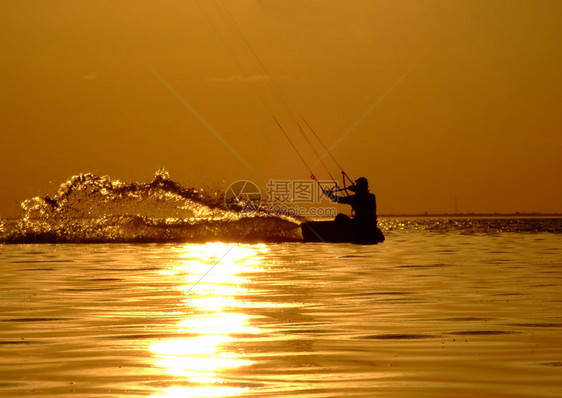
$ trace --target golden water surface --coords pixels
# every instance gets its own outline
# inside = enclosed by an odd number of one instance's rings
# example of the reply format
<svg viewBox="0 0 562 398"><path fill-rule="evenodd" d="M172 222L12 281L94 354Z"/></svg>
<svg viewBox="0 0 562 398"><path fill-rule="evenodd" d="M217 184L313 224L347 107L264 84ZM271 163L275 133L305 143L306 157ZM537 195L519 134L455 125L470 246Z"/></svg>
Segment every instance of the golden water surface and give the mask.
<svg viewBox="0 0 562 398"><path fill-rule="evenodd" d="M288 243L272 245L210 243L198 245L0 245L1 289L0 295L0 396L167 397L299 396L304 397L426 397L439 396L562 397L562 293L561 236L553 234L524 234L469 235L414 232L390 235L384 244L370 247L344 244L333 245Z"/></svg>

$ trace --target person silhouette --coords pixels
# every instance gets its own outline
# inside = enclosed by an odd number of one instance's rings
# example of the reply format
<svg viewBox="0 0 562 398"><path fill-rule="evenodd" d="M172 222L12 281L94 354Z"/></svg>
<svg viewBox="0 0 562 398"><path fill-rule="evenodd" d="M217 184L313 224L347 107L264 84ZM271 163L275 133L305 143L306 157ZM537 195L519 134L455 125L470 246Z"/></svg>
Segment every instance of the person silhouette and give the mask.
<svg viewBox="0 0 562 398"><path fill-rule="evenodd" d="M377 208L375 195L369 192L368 181L365 177L361 177L356 180L354 184L347 189L355 193L353 195L345 196L337 196L331 192L330 198L333 202L351 205L353 217L342 214L338 214L334 221L337 230L351 236L351 240L355 242L380 242L384 241L384 236L377 225L377 216L376 214Z"/></svg>

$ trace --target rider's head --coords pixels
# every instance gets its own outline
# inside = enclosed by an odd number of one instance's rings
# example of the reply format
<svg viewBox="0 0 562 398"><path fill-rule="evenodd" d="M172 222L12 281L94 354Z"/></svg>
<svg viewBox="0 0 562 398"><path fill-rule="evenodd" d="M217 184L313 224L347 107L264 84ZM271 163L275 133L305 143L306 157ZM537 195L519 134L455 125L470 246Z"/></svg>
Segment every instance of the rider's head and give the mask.
<svg viewBox="0 0 562 398"><path fill-rule="evenodd" d="M359 193L362 192L368 192L368 182L366 178L364 177L359 177L355 182L355 192Z"/></svg>

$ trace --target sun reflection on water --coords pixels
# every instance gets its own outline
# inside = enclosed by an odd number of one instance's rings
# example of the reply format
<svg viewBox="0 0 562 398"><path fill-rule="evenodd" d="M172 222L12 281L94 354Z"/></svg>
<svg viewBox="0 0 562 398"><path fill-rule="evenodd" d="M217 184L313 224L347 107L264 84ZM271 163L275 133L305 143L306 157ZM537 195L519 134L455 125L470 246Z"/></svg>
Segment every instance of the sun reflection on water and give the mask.
<svg viewBox="0 0 562 398"><path fill-rule="evenodd" d="M243 353L237 351L235 347L236 341L242 335L258 335L261 329L251 325L253 317L244 313L244 308L251 308L239 298L250 291L245 286L249 283L248 275L262 272L260 253L267 251L266 245L238 245L234 247L220 242L202 245L184 245L179 254L179 261L161 273L169 275L177 275L178 281L176 288L187 296L178 305L186 312L185 318L178 323L175 332L186 337L159 341L150 346L155 365L164 369L176 379L177 385L165 389L160 396L175 397L222 397L238 395L248 390L244 387L229 387L227 382L228 372L239 367L251 365L253 362L245 358Z"/></svg>

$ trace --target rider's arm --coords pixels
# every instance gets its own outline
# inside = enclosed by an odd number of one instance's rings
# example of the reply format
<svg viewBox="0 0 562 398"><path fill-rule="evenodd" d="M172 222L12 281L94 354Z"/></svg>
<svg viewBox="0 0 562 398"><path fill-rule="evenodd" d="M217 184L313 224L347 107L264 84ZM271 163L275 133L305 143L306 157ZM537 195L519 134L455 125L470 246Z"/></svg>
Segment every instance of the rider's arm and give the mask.
<svg viewBox="0 0 562 398"><path fill-rule="evenodd" d="M350 204L351 202L350 198L352 197L350 196L345 197L341 196L338 196L332 193L330 196L330 199L334 202L336 202L342 204Z"/></svg>

